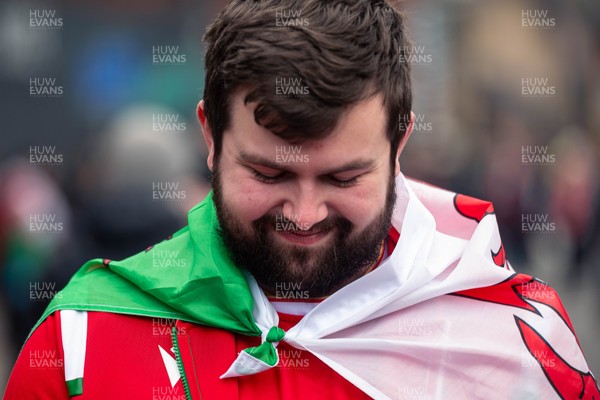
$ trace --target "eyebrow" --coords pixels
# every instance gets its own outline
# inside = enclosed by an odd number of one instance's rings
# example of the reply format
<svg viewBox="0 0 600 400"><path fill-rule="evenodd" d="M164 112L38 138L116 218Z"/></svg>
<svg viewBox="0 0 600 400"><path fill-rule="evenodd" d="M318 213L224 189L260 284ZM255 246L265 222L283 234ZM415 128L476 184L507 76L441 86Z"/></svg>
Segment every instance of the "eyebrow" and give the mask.
<svg viewBox="0 0 600 400"><path fill-rule="evenodd" d="M259 165L276 170L290 172L285 166L259 155L247 153L242 151L239 155L239 158L242 162ZM367 159L365 160L354 160L340 166L331 169L322 174L325 175L330 175L355 170L371 169L375 164L375 159Z"/></svg>

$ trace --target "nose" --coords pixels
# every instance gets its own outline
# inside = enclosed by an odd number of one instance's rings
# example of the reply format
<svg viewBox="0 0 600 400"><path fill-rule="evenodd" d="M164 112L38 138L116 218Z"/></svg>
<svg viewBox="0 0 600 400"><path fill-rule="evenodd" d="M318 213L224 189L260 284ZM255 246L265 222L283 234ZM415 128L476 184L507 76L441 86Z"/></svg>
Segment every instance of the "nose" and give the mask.
<svg viewBox="0 0 600 400"><path fill-rule="evenodd" d="M302 185L295 191L291 191L284 203L282 211L284 218L292 222L301 230L310 230L313 226L327 218L328 214L328 207L323 197L323 193L319 193L313 185Z"/></svg>

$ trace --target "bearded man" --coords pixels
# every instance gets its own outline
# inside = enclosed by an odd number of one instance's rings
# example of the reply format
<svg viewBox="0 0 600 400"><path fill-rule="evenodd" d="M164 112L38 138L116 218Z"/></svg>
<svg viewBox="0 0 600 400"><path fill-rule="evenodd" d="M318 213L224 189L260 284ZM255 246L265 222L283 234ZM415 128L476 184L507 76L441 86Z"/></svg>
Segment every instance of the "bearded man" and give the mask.
<svg viewBox="0 0 600 400"><path fill-rule="evenodd" d="M598 388L581 352L570 321L555 291L543 282L515 272L506 260L491 203L404 179L398 161L412 130L410 67L405 52L408 44L402 15L384 1L344 0L309 0L253 1L233 0L207 30L205 93L196 110L209 151L208 166L213 174L213 191L189 212L188 225L164 241L122 261L96 259L86 263L52 302L25 344L9 382L6 399L118 399L296 399L417 399L599 398Z"/></svg>

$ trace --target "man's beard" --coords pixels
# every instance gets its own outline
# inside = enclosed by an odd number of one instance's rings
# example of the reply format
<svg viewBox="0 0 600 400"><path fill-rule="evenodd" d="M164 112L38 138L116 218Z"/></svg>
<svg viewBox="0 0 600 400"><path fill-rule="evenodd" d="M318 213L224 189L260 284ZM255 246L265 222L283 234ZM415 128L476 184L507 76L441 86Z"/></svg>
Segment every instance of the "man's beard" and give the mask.
<svg viewBox="0 0 600 400"><path fill-rule="evenodd" d="M355 232L355 227L349 220L341 216L330 216L313 227L326 232L331 231L332 238L322 238L328 243L315 248L302 247L291 243L284 245L275 236L282 225L287 229L295 224L281 215L271 215L267 214L252 222L250 230L244 226L222 196L222 189L218 166L215 165L212 182L215 204L220 225L220 234L235 264L249 272L264 290L278 297L287 298L311 298L329 295L367 271L370 266L378 260L383 242L389 231L396 198L394 176L390 173L387 190L385 206L375 219L360 232Z"/></svg>

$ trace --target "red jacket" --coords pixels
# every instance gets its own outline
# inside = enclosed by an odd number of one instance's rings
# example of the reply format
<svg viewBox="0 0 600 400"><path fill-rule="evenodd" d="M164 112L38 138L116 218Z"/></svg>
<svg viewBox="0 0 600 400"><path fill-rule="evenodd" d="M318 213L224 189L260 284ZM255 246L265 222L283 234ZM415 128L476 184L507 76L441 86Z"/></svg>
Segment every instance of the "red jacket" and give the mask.
<svg viewBox="0 0 600 400"><path fill-rule="evenodd" d="M358 399L369 397L308 352L295 349L282 342L279 346L280 363L278 367L259 374L237 378L219 379L241 350L260 344L260 338L235 334L222 330L179 321L123 315L101 312L80 312L87 314L87 334L85 340L85 353L83 394L72 398L105 400L110 399L181 400L187 399L183 381L175 371L183 370L189 395L194 399ZM65 356L61 323L61 312L55 312L36 329L22 350L10 378L4 399L9 400L69 399L65 380L65 366L74 361ZM300 320L300 316L280 314L280 327L288 329Z"/></svg>

